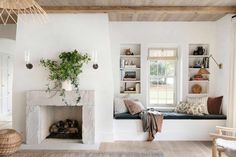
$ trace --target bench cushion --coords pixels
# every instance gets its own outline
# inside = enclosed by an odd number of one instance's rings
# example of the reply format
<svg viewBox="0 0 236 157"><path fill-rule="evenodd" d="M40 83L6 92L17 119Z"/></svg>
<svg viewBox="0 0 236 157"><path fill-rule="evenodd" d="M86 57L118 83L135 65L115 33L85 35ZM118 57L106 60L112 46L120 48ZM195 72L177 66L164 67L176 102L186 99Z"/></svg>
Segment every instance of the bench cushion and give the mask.
<svg viewBox="0 0 236 157"><path fill-rule="evenodd" d="M205 115L201 116L193 115L184 114L173 112L162 112L164 116L164 119L190 119L205 120L205 119L208 120L224 120L228 118L224 115ZM116 119L142 119L139 116L139 114L132 115L129 113L118 113L120 114L115 114L114 117Z"/></svg>

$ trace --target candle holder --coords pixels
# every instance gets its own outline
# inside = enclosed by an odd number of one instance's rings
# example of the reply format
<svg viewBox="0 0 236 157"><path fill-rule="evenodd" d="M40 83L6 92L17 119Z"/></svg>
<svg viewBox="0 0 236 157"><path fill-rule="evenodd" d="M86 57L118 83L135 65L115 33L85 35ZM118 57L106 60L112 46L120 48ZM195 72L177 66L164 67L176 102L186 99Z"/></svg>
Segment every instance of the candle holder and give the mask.
<svg viewBox="0 0 236 157"><path fill-rule="evenodd" d="M93 67L92 65L93 69L97 70L95 69L98 69L99 66L97 62L98 58L97 51L95 51L97 50L93 51L93 59L92 57L93 63Z"/></svg>
<svg viewBox="0 0 236 157"><path fill-rule="evenodd" d="M28 69L32 69L33 68L33 64L31 63L30 62L30 52L28 51L25 52L25 56L26 68Z"/></svg>
<svg viewBox="0 0 236 157"><path fill-rule="evenodd" d="M99 68L97 67L99 67L97 63L94 63L93 65L93 69L95 69L95 70Z"/></svg>

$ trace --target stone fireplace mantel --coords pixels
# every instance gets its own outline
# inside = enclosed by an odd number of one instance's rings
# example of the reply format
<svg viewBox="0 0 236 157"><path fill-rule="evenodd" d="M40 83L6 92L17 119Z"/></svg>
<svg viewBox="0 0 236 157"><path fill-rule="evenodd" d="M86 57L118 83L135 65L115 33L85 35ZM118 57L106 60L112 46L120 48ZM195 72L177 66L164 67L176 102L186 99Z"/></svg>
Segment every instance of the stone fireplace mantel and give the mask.
<svg viewBox="0 0 236 157"><path fill-rule="evenodd" d="M43 107L51 106L56 107L63 107L78 106L82 106L82 140L84 144L94 144L95 142L95 101L94 103L95 96L95 92L91 90L82 90L80 91L81 99L80 101L77 105L76 102L78 95L75 91L67 92L65 97L66 101L70 104L69 106L65 104L62 100L62 95L61 97L59 91L53 91L49 93L48 93L44 91L28 91L27 94L26 98L27 102L26 111L26 144L39 144L46 138L44 137L43 137L41 128L43 127L42 120L44 114L41 113L45 111Z"/></svg>

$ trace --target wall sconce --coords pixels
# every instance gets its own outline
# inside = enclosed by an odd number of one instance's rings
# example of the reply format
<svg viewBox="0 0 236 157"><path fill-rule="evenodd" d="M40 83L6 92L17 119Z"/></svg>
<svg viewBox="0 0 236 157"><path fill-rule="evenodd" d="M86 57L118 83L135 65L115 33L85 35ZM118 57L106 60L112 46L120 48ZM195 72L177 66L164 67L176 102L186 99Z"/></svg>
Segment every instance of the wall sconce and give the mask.
<svg viewBox="0 0 236 157"><path fill-rule="evenodd" d="M30 51L26 51L25 53L25 57L26 67L28 69L32 69L33 68L33 64L31 63L30 62Z"/></svg>
<svg viewBox="0 0 236 157"><path fill-rule="evenodd" d="M215 63L218 67L220 69L224 68L223 67L223 64L222 63L218 63L212 55L210 55L209 58L212 58Z"/></svg>
<svg viewBox="0 0 236 157"><path fill-rule="evenodd" d="M206 68L205 69L203 65L198 72L199 75L207 74L211 74L210 73ZM223 64L222 63L218 63L212 55L209 55L208 59L209 57L209 59L212 58L215 63L218 67L220 69L224 68L223 67Z"/></svg>
<svg viewBox="0 0 236 157"><path fill-rule="evenodd" d="M97 50L93 51L92 62L93 60L93 69L96 69L94 70L98 69L99 65L98 67L98 64L97 59L98 61L97 51L95 51Z"/></svg>

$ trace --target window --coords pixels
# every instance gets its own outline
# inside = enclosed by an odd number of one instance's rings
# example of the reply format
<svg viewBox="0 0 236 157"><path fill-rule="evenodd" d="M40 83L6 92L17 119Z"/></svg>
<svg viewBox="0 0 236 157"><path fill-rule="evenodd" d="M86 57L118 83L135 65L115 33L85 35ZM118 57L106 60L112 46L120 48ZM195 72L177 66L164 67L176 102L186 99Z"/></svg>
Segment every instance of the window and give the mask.
<svg viewBox="0 0 236 157"><path fill-rule="evenodd" d="M173 107L176 102L176 80L177 54L177 50L175 49L169 49L165 48L163 49L149 49L149 54L148 58L149 62L149 107Z"/></svg>

